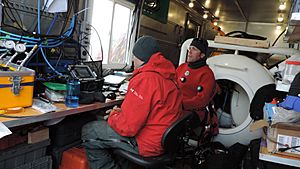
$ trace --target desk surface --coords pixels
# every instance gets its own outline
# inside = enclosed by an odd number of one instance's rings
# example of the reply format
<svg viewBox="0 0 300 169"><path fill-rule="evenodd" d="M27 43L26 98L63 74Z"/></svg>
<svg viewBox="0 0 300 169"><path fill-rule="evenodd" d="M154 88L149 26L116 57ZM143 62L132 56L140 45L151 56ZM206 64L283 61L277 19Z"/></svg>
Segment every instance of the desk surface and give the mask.
<svg viewBox="0 0 300 169"><path fill-rule="evenodd" d="M44 114L32 108L27 108L26 107L25 112L13 114L9 114L9 115L14 116L29 116L31 117L21 118L8 118L0 117L0 121L6 126L9 128L13 127L20 126L37 122L59 118L74 114L90 111L99 109L109 107L114 105L121 104L123 100L121 99L116 99L118 100L110 101L103 103L98 102L91 104L85 105L81 105L77 108L67 108L62 102L54 105L61 109L55 112L46 113Z"/></svg>

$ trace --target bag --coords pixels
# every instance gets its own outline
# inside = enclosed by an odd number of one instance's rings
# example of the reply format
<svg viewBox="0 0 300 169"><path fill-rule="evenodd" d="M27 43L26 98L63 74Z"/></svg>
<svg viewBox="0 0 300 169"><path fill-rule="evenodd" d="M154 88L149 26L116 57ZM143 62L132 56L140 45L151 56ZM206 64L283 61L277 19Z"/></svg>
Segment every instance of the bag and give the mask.
<svg viewBox="0 0 300 169"><path fill-rule="evenodd" d="M250 115L252 119L257 120L263 119L263 110L264 104L272 101L274 97L278 99L276 100L280 100L286 97L286 92L278 91L276 89L276 85L274 84L268 84L258 89L255 94L250 104Z"/></svg>
<svg viewBox="0 0 300 169"><path fill-rule="evenodd" d="M294 79L291 84L288 94L290 96L295 96L300 97L300 72L298 73L297 73Z"/></svg>
<svg viewBox="0 0 300 169"><path fill-rule="evenodd" d="M204 145L198 148L198 151L196 151L193 166L192 164L192 169L237 169L240 165L245 154L248 148L248 147L239 143L237 143L233 145L227 149L221 143L217 142L212 142L212 143Z"/></svg>

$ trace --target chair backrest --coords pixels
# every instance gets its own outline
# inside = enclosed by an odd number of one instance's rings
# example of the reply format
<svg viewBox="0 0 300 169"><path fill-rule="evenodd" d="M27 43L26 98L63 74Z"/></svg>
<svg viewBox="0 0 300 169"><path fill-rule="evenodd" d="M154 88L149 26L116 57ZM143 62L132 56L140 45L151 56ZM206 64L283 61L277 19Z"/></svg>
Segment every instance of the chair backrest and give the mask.
<svg viewBox="0 0 300 169"><path fill-rule="evenodd" d="M162 140L161 144L164 149L166 153L173 153L177 152L178 148L179 148L182 141L183 141L183 137L187 134L188 130L190 130L191 125L190 123L195 115L195 113L189 113L171 125L165 132L162 138Z"/></svg>

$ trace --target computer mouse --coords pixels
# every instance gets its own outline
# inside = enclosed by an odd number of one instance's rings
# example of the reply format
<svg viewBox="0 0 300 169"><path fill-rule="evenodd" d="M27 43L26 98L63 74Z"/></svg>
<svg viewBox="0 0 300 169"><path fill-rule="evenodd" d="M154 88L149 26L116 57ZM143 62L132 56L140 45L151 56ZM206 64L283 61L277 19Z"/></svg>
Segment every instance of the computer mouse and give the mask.
<svg viewBox="0 0 300 169"><path fill-rule="evenodd" d="M111 92L112 93L108 93L106 97L107 98L113 100L115 100L117 96L116 95L115 93Z"/></svg>

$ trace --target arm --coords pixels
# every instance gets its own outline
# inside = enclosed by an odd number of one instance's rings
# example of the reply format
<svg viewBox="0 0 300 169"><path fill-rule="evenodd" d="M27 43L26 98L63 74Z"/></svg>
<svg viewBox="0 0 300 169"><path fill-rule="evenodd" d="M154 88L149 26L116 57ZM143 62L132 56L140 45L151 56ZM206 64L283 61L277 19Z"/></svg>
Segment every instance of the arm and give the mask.
<svg viewBox="0 0 300 169"><path fill-rule="evenodd" d="M112 111L108 120L109 125L119 134L123 136L132 137L138 133L140 129L142 129L146 122L151 109L151 101L154 91L150 84L149 79L151 78L144 78L140 75L135 76L130 82L128 87L128 91L122 104L120 111Z"/></svg>

